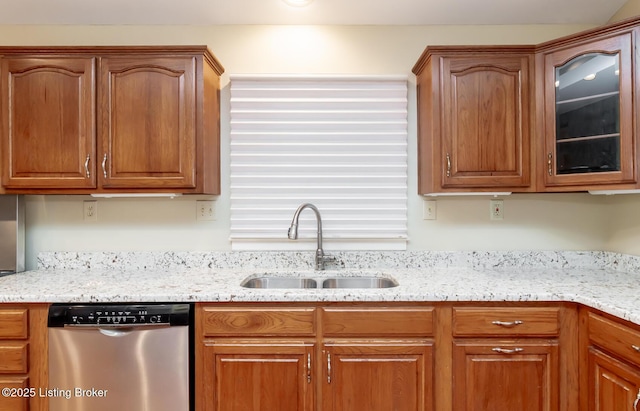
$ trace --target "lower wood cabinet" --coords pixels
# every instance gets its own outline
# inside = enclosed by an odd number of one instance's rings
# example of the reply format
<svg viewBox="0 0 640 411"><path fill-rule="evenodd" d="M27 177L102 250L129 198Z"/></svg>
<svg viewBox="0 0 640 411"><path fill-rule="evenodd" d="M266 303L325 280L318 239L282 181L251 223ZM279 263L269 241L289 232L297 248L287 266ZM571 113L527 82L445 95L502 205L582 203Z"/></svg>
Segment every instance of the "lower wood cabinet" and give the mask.
<svg viewBox="0 0 640 411"><path fill-rule="evenodd" d="M588 395L589 411L640 411L640 327L604 316L594 312L587 312L588 335Z"/></svg>
<svg viewBox="0 0 640 411"><path fill-rule="evenodd" d="M589 352L589 368L590 384L589 382L590 402L589 411L638 411L640 393L640 368L631 366L627 363L615 359L595 348L591 348Z"/></svg>
<svg viewBox="0 0 640 411"><path fill-rule="evenodd" d="M640 326L574 303L475 303L441 302L430 305L423 303L391 303L197 304L195 334L196 411L487 411L640 411ZM31 384L32 372L4 374L0 365L0 384ZM7 402L0 410L21 410L22 402ZM13 347L22 337L13 335L0 343Z"/></svg>
<svg viewBox="0 0 640 411"><path fill-rule="evenodd" d="M560 409L559 392L560 383L559 340L562 331L560 325L566 311L562 306L550 306L544 307L501 307L479 306L453 307L452 319L453 349L453 411L466 411L515 410L524 411L556 411Z"/></svg>
<svg viewBox="0 0 640 411"><path fill-rule="evenodd" d="M328 411L386 411L391 410L424 411L432 409L432 368L433 345L429 340L419 341L351 341L332 342L323 344L324 368L322 379L322 409Z"/></svg>
<svg viewBox="0 0 640 411"><path fill-rule="evenodd" d="M460 411L517 410L522 411L549 411L558 410L558 389L559 385L558 372L558 344L556 340L545 340L529 339L501 341L487 340L467 340L455 342L453 352L454 379L453 392L453 410Z"/></svg>
<svg viewBox="0 0 640 411"><path fill-rule="evenodd" d="M433 307L386 307L380 304L375 306L323 307L318 306L264 307L259 305L221 306L200 304L196 312L196 410L201 411L308 411L315 410L338 411L433 411L433 353L432 326Z"/></svg>
<svg viewBox="0 0 640 411"><path fill-rule="evenodd" d="M9 395L4 395L0 396L0 411L25 411L29 410L29 397L18 395L24 389L29 388L29 380L27 376L16 376L4 377L0 377L0 386L3 389L8 389Z"/></svg>
<svg viewBox="0 0 640 411"><path fill-rule="evenodd" d="M0 310L0 388L3 392L0 396L0 411L48 411L48 404L45 398L38 397L38 389L46 387L47 363L47 318L48 306L44 304L3 304Z"/></svg>
<svg viewBox="0 0 640 411"><path fill-rule="evenodd" d="M204 383L209 389L202 398L204 410L229 411L271 410L294 411L310 411L314 409L314 378L312 378L312 366L314 362L314 344L297 341L224 341L219 343L215 342L206 342L204 349Z"/></svg>

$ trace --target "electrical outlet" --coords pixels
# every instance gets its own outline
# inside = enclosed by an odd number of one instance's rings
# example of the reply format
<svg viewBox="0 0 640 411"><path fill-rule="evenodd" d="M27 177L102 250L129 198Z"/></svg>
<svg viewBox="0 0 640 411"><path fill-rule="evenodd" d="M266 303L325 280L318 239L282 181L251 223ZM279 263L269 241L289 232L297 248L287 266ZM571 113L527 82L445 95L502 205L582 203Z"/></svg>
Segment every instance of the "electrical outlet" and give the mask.
<svg viewBox="0 0 640 411"><path fill-rule="evenodd" d="M423 219L426 220L436 220L437 216L437 205L436 200L424 200L423 203Z"/></svg>
<svg viewBox="0 0 640 411"><path fill-rule="evenodd" d="M196 221L211 221L215 220L214 201L210 200L197 200L196 203Z"/></svg>
<svg viewBox="0 0 640 411"><path fill-rule="evenodd" d="M93 200L88 200L83 202L83 220L86 222L98 222L98 210L97 201Z"/></svg>
<svg viewBox="0 0 640 411"><path fill-rule="evenodd" d="M493 199L495 200L490 200L490 220L503 220L504 218L504 203L502 199Z"/></svg>

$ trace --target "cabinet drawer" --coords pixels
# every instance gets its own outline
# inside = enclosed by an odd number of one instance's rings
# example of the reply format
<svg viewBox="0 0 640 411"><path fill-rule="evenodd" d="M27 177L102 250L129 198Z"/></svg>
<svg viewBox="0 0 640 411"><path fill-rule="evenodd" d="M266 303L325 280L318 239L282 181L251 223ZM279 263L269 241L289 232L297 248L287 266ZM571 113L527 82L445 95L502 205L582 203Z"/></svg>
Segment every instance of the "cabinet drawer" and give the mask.
<svg viewBox="0 0 640 411"><path fill-rule="evenodd" d="M589 313L588 320L588 331L590 341L599 346L635 364L640 365L640 332L626 326L610 320L594 313Z"/></svg>
<svg viewBox="0 0 640 411"><path fill-rule="evenodd" d="M0 342L0 373L26 373L28 370L28 361L27 354L28 346L27 342Z"/></svg>
<svg viewBox="0 0 640 411"><path fill-rule="evenodd" d="M396 307L367 307L363 308L322 308L322 329L325 336L389 336L431 336L433 332L433 307L406 308Z"/></svg>
<svg viewBox="0 0 640 411"><path fill-rule="evenodd" d="M237 308L202 308L202 328L204 336L243 336L252 335L269 336L286 335L309 336L315 334L315 308L245 308L241 307Z"/></svg>
<svg viewBox="0 0 640 411"><path fill-rule="evenodd" d="M28 336L28 309L4 309L0 311L0 339L26 339Z"/></svg>
<svg viewBox="0 0 640 411"><path fill-rule="evenodd" d="M10 393L8 396L2 395L0 397L0 411L26 411L29 409L28 404L28 397L19 395L19 392ZM28 377L0 377L0 388L7 388L13 390L28 388Z"/></svg>
<svg viewBox="0 0 640 411"><path fill-rule="evenodd" d="M454 336L505 336L509 335L518 336L524 335L537 336L556 336L559 332L559 308L535 307L493 308L489 307L475 308L453 308L453 330Z"/></svg>

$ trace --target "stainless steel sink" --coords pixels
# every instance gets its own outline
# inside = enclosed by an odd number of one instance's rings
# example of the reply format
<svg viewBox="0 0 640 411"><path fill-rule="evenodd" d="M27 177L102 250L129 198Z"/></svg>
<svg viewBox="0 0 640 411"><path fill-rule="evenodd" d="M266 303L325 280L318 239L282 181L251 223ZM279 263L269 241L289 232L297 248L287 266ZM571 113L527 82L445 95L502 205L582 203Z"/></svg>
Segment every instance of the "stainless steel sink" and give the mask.
<svg viewBox="0 0 640 411"><path fill-rule="evenodd" d="M240 286L247 288L276 289L294 289L317 288L317 283L315 279L305 278L286 277L268 276L266 277L259 277L247 279L242 282Z"/></svg>
<svg viewBox="0 0 640 411"><path fill-rule="evenodd" d="M375 276L345 276L324 278L315 278L295 276L277 275L266 275L258 277L251 277L242 281L241 286L246 288L263 289L313 289L317 288L336 289L379 289L396 287L399 284L394 279L390 278Z"/></svg>
<svg viewBox="0 0 640 411"><path fill-rule="evenodd" d="M394 280L389 278L373 277L339 277L335 278L331 278L325 279L322 283L322 288L330 288L334 289L339 288L365 288L369 289L390 288L398 286L398 283Z"/></svg>

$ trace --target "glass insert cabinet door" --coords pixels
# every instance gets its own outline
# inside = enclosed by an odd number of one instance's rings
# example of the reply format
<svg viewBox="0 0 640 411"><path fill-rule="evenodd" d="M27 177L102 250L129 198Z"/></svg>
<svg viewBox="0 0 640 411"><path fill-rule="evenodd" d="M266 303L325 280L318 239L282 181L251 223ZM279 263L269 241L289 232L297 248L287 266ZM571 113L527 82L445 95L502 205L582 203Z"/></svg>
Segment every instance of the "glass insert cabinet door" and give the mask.
<svg viewBox="0 0 640 411"><path fill-rule="evenodd" d="M556 173L561 174L620 171L620 117L619 54L588 53L575 58L555 69L556 107Z"/></svg>
<svg viewBox="0 0 640 411"><path fill-rule="evenodd" d="M584 45L577 49L567 49L548 55L546 84L547 96L547 184L600 184L634 182L634 160L632 139L633 121L631 80L632 76L632 67L629 35L621 35L609 39Z"/></svg>

